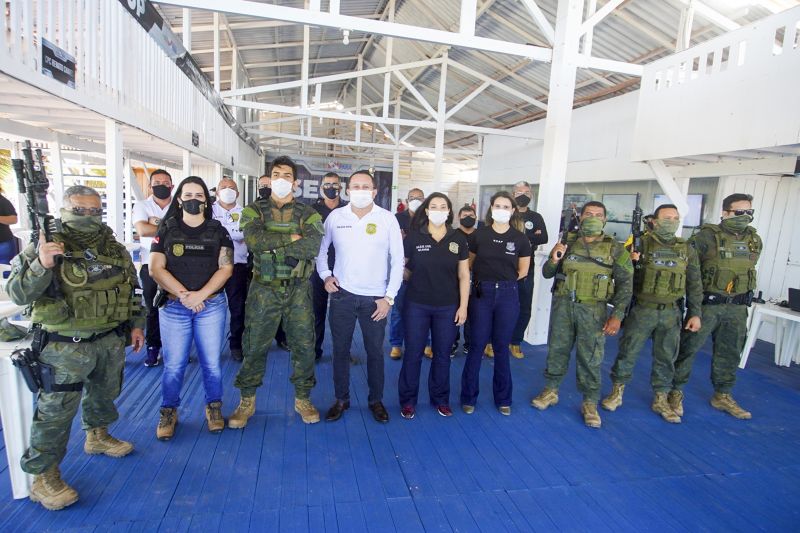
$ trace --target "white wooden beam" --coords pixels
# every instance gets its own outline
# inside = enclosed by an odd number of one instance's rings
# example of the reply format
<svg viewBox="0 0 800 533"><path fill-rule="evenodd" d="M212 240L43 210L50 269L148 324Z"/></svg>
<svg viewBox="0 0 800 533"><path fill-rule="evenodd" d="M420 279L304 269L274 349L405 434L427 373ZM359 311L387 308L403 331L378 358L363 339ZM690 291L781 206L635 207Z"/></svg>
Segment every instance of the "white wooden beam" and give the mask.
<svg viewBox="0 0 800 533"><path fill-rule="evenodd" d="M378 34L406 39L417 40L511 55L516 55L547 62L551 60L552 52L547 48L515 43L475 36L467 36L454 32L411 25L332 13L323 17L317 12L302 8L297 8L256 2L251 0L227 0L223 3L213 0L166 0L158 3L212 11L222 11L233 14L339 29L346 28L371 34Z"/></svg>
<svg viewBox="0 0 800 533"><path fill-rule="evenodd" d="M549 43L553 45L554 39L554 29L538 5L535 0L520 0L528 10L539 28Z"/></svg>
<svg viewBox="0 0 800 533"><path fill-rule="evenodd" d="M219 23L219 13L214 11L213 18L213 24L214 28L213 33L213 45L214 49L213 60L213 71L214 89L218 94L220 91L220 46Z"/></svg>
<svg viewBox="0 0 800 533"><path fill-rule="evenodd" d="M53 180L53 187L54 207L57 211L62 207L63 201L64 186L63 171L63 162L61 146L60 133L54 131L53 140L51 147L49 161L51 165L51 173Z"/></svg>
<svg viewBox="0 0 800 533"><path fill-rule="evenodd" d="M457 104L448 110L446 114L446 118L448 119L457 113L461 109L482 93L486 89L491 85L489 82L484 82L480 86L458 102Z"/></svg>
<svg viewBox="0 0 800 533"><path fill-rule="evenodd" d="M446 120L446 106L447 64L447 54L445 54L441 68L436 120L437 125L436 129L433 178L433 187L434 191L439 191L441 187L441 182L443 169L444 147L444 140Z"/></svg>
<svg viewBox="0 0 800 533"><path fill-rule="evenodd" d="M356 85L356 115L359 116L362 114L362 99L363 81L363 77L359 76ZM361 122L356 120L355 126L356 130L355 135L355 140L360 143L361 137ZM363 71L363 55L359 54L357 68L359 73Z"/></svg>
<svg viewBox="0 0 800 533"><path fill-rule="evenodd" d="M582 48L581 50L582 54L591 57L592 53L594 28L589 28L583 38ZM586 8L587 12L587 18L591 17L596 13L597 9L597 0L589 0Z"/></svg>
<svg viewBox="0 0 800 533"><path fill-rule="evenodd" d="M643 72L643 66L636 64L613 60L587 56L579 53L576 59L578 67L601 70L636 76L642 76Z"/></svg>
<svg viewBox="0 0 800 533"><path fill-rule="evenodd" d="M578 36L581 36L585 34L594 27L620 5L627 0L609 0L603 7L598 10L581 25Z"/></svg>
<svg viewBox="0 0 800 533"><path fill-rule="evenodd" d="M501 83L473 69L451 59L448 59L448 66L464 72L483 81L489 83L494 87L518 98L541 109L546 110L548 106L541 102Z"/></svg>
<svg viewBox="0 0 800 533"><path fill-rule="evenodd" d="M652 160L647 162L660 187L669 199L677 208L681 218L685 220L689 213L689 207L686 194L682 190L665 164L663 160Z"/></svg>
<svg viewBox="0 0 800 533"><path fill-rule="evenodd" d="M400 71L395 71L394 74L406 88L431 116L436 116L437 112L433 108L421 94ZM446 61L442 63L442 72L446 72Z"/></svg>
<svg viewBox="0 0 800 533"><path fill-rule="evenodd" d="M383 104L382 117L389 117L389 101L391 85L391 75L389 71L384 75L383 98ZM386 41L385 66L387 68L391 66L392 62L394 38L388 37ZM394 19L396 4L395 0L390 0L387 7L388 13L388 22L394 22Z"/></svg>
<svg viewBox="0 0 800 533"><path fill-rule="evenodd" d="M397 150L403 152L425 152L432 153L436 147L407 146L403 145L362 142L356 143L355 141L340 139L334 139L276 132L268 132L266 139L275 138L306 142L314 144L325 144L339 146L345 146L369 148L391 151ZM467 149L445 149L444 154L479 155L480 151ZM250 133L261 134L267 133L260 130L250 130Z"/></svg>
<svg viewBox="0 0 800 533"><path fill-rule="evenodd" d="M466 36L475 36L475 29L477 13L477 0L461 0L460 12L459 33Z"/></svg>
<svg viewBox="0 0 800 533"><path fill-rule="evenodd" d="M694 9L695 13L700 16L726 30L731 31L740 28L740 24L723 15L716 10L699 0L673 0L687 7L691 5Z"/></svg>
<svg viewBox="0 0 800 533"><path fill-rule="evenodd" d="M192 24L191 9L183 8L182 11L182 15L184 28L188 30L183 33L182 38L184 48L190 53L192 53Z"/></svg>
<svg viewBox="0 0 800 533"><path fill-rule="evenodd" d="M106 195L107 223L118 236L123 234L123 197L122 193L123 173L123 143L122 134L119 124L112 119L106 118L105 123L106 173Z"/></svg>
<svg viewBox="0 0 800 533"><path fill-rule="evenodd" d="M692 0L689 3L682 11L678 34L676 40L675 51L678 52L689 48L691 41L692 30L694 19L694 4Z"/></svg>

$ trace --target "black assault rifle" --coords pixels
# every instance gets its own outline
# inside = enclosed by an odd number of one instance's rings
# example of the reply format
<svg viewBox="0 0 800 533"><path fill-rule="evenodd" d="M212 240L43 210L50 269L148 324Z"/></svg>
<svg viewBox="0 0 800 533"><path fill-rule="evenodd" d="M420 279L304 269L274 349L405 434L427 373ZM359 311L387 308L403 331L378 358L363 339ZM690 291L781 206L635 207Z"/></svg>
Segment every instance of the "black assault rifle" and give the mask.
<svg viewBox="0 0 800 533"><path fill-rule="evenodd" d="M632 213L631 232L633 239L631 252L639 252L641 249L641 238L644 233L642 227L643 211L640 205L640 201L641 193L636 193L636 203Z"/></svg>

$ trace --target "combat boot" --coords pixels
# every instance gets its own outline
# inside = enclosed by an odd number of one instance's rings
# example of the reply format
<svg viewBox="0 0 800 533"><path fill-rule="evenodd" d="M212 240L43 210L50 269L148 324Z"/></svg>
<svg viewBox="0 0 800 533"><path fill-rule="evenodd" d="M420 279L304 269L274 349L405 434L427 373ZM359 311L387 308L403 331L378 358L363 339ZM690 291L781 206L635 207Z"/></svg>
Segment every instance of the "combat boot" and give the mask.
<svg viewBox="0 0 800 533"><path fill-rule="evenodd" d="M670 406L677 416L683 417L684 413L683 400L684 396L682 391L674 389L669 392L667 400Z"/></svg>
<svg viewBox="0 0 800 533"><path fill-rule="evenodd" d="M713 408L726 412L738 419L752 419L752 414L739 406L730 393L722 393L716 392L710 402Z"/></svg>
<svg viewBox="0 0 800 533"><path fill-rule="evenodd" d="M531 405L537 409L544 410L550 406L555 405L559 402L558 392L556 389L544 388L540 394L531 401Z"/></svg>
<svg viewBox="0 0 800 533"><path fill-rule="evenodd" d="M607 397L602 400L601 404L603 408L609 411L614 411L622 405L623 395L625 387L625 384L621 383L614 383L611 393Z"/></svg>
<svg viewBox="0 0 800 533"><path fill-rule="evenodd" d="M667 397L667 393L663 392L656 392L651 407L652 410L660 415L665 421L672 423L680 423L681 419L670 406Z"/></svg>
<svg viewBox="0 0 800 533"><path fill-rule="evenodd" d="M220 433L225 427L225 421L221 412L221 402L219 401L208 403L205 409L205 415L209 432L214 433Z"/></svg>
<svg viewBox="0 0 800 533"><path fill-rule="evenodd" d="M295 398L294 408L296 413L300 415L304 423L309 424L320 422L320 416L318 411L308 398L305 399Z"/></svg>
<svg viewBox="0 0 800 533"><path fill-rule="evenodd" d="M99 427L87 430L84 448L85 453L90 454L104 454L111 457L118 458L125 456L132 452L134 448L130 442L122 441L115 438L109 434L106 427Z"/></svg>
<svg viewBox="0 0 800 533"><path fill-rule="evenodd" d="M164 441L169 440L174 436L175 428L178 422L177 408L160 408L160 417L157 428L157 439Z"/></svg>
<svg viewBox="0 0 800 533"><path fill-rule="evenodd" d="M601 428L601 419L598 413L596 403L589 401L583 401L581 410L584 420L586 426L594 428Z"/></svg>
<svg viewBox="0 0 800 533"><path fill-rule="evenodd" d="M228 427L232 429L237 429L244 428L247 424L250 417L254 415L255 411L255 395L250 396L241 396L240 402L235 411L231 415L228 420Z"/></svg>
<svg viewBox="0 0 800 533"><path fill-rule="evenodd" d="M62 480L58 465L53 465L41 474L35 476L29 494L29 499L33 502L37 502L47 509L53 511L62 509L75 503L79 499L77 491L76 491Z"/></svg>

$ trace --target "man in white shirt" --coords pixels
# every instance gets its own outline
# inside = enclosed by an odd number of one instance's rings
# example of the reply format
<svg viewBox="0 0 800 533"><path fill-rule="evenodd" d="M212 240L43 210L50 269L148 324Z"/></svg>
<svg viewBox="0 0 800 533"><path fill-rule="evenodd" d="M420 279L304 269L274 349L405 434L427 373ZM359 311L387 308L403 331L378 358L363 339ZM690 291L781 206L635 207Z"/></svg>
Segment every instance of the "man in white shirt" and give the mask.
<svg viewBox="0 0 800 533"><path fill-rule="evenodd" d="M230 334L229 343L231 356L236 362L241 362L243 358L242 345L242 337L244 329L245 304L251 270L248 266L248 250L244 240L244 236L239 227L242 209L237 203L239 194L237 182L226 175L217 185L217 191L216 200L212 207L213 218L221 222L228 232L233 242L234 248L234 269L233 274L226 283L225 287L230 315Z"/></svg>
<svg viewBox="0 0 800 533"><path fill-rule="evenodd" d="M350 366L350 351L356 320L360 326L367 355L367 368L369 392L368 405L377 422L388 422L388 413L382 403L384 380L384 362L382 350L386 327L386 320L401 284L404 265L404 254L401 230L392 213L374 204L376 192L373 176L366 170L356 172L348 178L347 191L350 201L349 205L332 211L325 223L325 232L316 261L317 271L325 283L325 288L330 294L330 323L333 345L333 372L336 401L325 416L328 421L337 421L350 406L349 382ZM336 259L332 273L328 264L328 251L330 244L334 247Z"/></svg>
<svg viewBox="0 0 800 533"><path fill-rule="evenodd" d="M143 364L148 367L157 366L160 362L159 353L162 345L159 326L158 309L153 307L153 300L157 290L157 285L149 273L149 255L152 242L162 218L164 217L171 202L171 194L173 187L171 176L166 170L159 169L152 172L150 176L150 187L153 193L144 200L135 202L132 214L132 221L140 240L140 259L141 265L140 274L141 284L147 312L146 329L146 337L147 353Z"/></svg>

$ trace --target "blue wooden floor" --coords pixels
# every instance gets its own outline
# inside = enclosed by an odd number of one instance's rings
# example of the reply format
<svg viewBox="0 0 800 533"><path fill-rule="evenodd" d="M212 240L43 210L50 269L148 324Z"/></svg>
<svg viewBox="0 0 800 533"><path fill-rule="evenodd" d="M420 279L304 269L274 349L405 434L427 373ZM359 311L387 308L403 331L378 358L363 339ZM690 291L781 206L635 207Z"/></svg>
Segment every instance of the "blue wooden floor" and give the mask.
<svg viewBox="0 0 800 533"><path fill-rule="evenodd" d="M798 531L800 527L800 368L779 368L772 364L771 345L759 342L735 390L737 399L755 415L752 421L738 421L709 407L709 346L698 356L695 373L686 391L686 415L681 425L668 425L650 411L649 357L642 356L621 411L603 413L603 428L595 431L582 426L573 368L562 388L560 404L542 413L529 406L530 397L542 387L545 347L525 347L525 360L513 360L515 405L511 418L499 415L490 397L492 361L485 360L481 383L483 391L475 414L467 417L456 406L463 355L455 359L452 368L454 418L442 419L427 405L424 393L415 420L401 419L395 391L400 362L386 360L386 402L392 418L387 426L374 423L366 406L366 365L352 367L353 406L341 422L306 425L294 414L287 353L277 350L270 356L265 387L259 391L256 415L245 430L212 435L204 427L202 385L197 363L190 365L176 438L168 444L155 440L161 369L144 369L141 356L130 356L119 406L123 417L113 428L114 435L134 442L137 451L125 459L86 456L77 421L62 472L81 495L80 502L64 511L48 512L26 500L12 501L4 449L0 455L0 531L379 531L675 531ZM318 384L311 397L323 414L333 398L330 359L327 355L317 367ZM225 414L234 408L239 395L231 385L238 365L225 357ZM604 369L604 392L609 389L608 370L616 352L616 340L610 339ZM358 341L353 354L363 359L363 348Z"/></svg>

